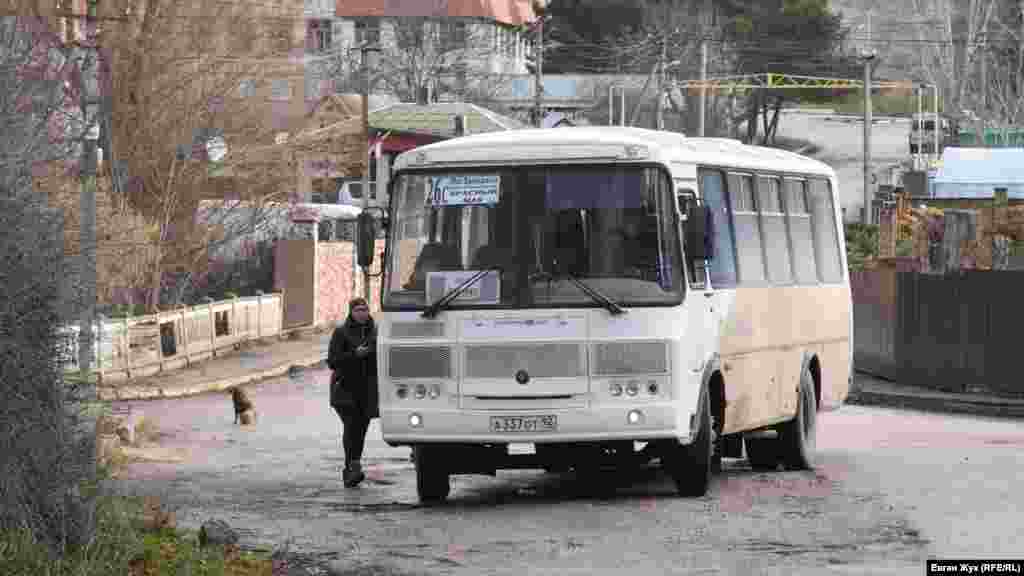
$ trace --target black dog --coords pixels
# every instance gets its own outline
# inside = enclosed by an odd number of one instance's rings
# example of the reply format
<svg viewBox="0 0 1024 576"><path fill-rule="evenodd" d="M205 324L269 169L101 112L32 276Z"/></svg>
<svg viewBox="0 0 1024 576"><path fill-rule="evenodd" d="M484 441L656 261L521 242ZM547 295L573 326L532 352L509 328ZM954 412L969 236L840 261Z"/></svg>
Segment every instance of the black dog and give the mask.
<svg viewBox="0 0 1024 576"><path fill-rule="evenodd" d="M234 387L230 389L235 416L235 425L241 420L243 424L250 424L252 419L254 405L242 388Z"/></svg>

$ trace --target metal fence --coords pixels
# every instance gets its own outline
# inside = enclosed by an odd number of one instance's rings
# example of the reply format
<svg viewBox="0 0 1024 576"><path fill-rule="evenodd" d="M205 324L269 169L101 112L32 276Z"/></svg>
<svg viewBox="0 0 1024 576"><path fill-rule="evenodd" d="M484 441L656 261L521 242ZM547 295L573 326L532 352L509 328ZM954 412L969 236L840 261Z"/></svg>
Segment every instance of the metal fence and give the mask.
<svg viewBox="0 0 1024 576"><path fill-rule="evenodd" d="M244 341L278 335L282 332L283 293L263 295L219 301L150 315L98 322L94 327L95 336L93 370L101 381L136 378L167 370L184 367L216 355L219 351L235 347ZM77 370L78 325L64 327L68 345L66 370Z"/></svg>
<svg viewBox="0 0 1024 576"><path fill-rule="evenodd" d="M971 270L947 275L937 275L894 270L873 270L852 274L855 324L855 366L857 370L903 383L947 391L969 391L975 388L1015 395L1024 395L1024 383L1019 379L1018 342L1024 322L1024 311L1017 300L1024 294L1024 271Z"/></svg>

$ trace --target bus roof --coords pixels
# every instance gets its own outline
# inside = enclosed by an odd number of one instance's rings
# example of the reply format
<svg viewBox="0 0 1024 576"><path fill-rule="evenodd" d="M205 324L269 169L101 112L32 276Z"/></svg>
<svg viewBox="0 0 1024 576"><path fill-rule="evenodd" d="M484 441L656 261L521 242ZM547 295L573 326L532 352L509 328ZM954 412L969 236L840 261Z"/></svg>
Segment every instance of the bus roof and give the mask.
<svg viewBox="0 0 1024 576"><path fill-rule="evenodd" d="M622 126L582 126L578 127L538 128L522 129L465 136L420 147L402 154L395 160L395 169L488 164L520 164L567 160L589 160L657 161L665 164L678 163L726 166L756 170L785 170L793 172L834 176L831 166L817 160L781 149L747 145L733 139L687 137L678 133ZM647 154L635 154L637 148L646 150Z"/></svg>

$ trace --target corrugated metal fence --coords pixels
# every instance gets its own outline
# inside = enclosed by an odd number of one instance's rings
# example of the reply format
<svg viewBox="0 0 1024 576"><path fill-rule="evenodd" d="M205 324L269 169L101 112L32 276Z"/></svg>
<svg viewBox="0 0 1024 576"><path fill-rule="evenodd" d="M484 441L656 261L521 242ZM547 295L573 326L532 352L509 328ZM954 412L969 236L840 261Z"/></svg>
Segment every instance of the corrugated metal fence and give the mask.
<svg viewBox="0 0 1024 576"><path fill-rule="evenodd" d="M902 383L947 391L961 392L977 388L1015 395L1024 395L1024 383L1019 375L1022 367L1017 343L1024 326L1024 309L1020 305L1024 292L1024 271L971 270L945 276L889 269L851 273L854 304L855 332L854 362L857 370Z"/></svg>

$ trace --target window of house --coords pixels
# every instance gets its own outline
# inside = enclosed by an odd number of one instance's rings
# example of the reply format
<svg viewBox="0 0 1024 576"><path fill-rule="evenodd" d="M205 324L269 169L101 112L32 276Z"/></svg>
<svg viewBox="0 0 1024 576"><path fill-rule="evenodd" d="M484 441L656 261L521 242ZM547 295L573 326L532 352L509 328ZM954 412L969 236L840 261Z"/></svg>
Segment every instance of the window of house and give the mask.
<svg viewBox="0 0 1024 576"><path fill-rule="evenodd" d="M775 177L758 177L757 182L757 195L758 199L766 265L769 281L774 284L787 284L792 282L792 274L788 240L782 203L780 180Z"/></svg>
<svg viewBox="0 0 1024 576"><path fill-rule="evenodd" d="M361 44L368 43L372 44L380 41L380 24L378 20L369 18L360 18L355 20L355 36L357 44Z"/></svg>
<svg viewBox="0 0 1024 576"><path fill-rule="evenodd" d="M732 219L735 234L739 283L746 285L757 285L765 283L765 268L763 260L762 238L754 190L753 177L749 175L729 174L728 182Z"/></svg>
<svg viewBox="0 0 1024 576"><path fill-rule="evenodd" d="M713 289L730 288L736 287L736 267L732 229L730 225L728 197L724 175L720 171L710 170L700 170L700 188L705 204L709 207L712 217L711 228L713 253L708 267L709 277Z"/></svg>
<svg viewBox="0 0 1024 576"><path fill-rule="evenodd" d="M291 97L291 82L287 79L273 79L271 83L271 99L276 101L289 100Z"/></svg>
<svg viewBox="0 0 1024 576"><path fill-rule="evenodd" d="M330 50L332 43L332 30L331 21L327 19L311 19L307 21L307 50L316 53L323 53Z"/></svg>
<svg viewBox="0 0 1024 576"><path fill-rule="evenodd" d="M840 282L843 278L834 206L829 182L822 179L811 179L809 183L808 196L814 240L814 246L819 278L822 282L829 283Z"/></svg>
<svg viewBox="0 0 1024 576"><path fill-rule="evenodd" d="M810 213L807 202L806 180L785 179L787 223L793 251L793 263L796 280L798 284L816 284L818 280Z"/></svg>
<svg viewBox="0 0 1024 576"><path fill-rule="evenodd" d="M255 95L255 82L251 79L242 79L239 84L239 98L249 98Z"/></svg>

